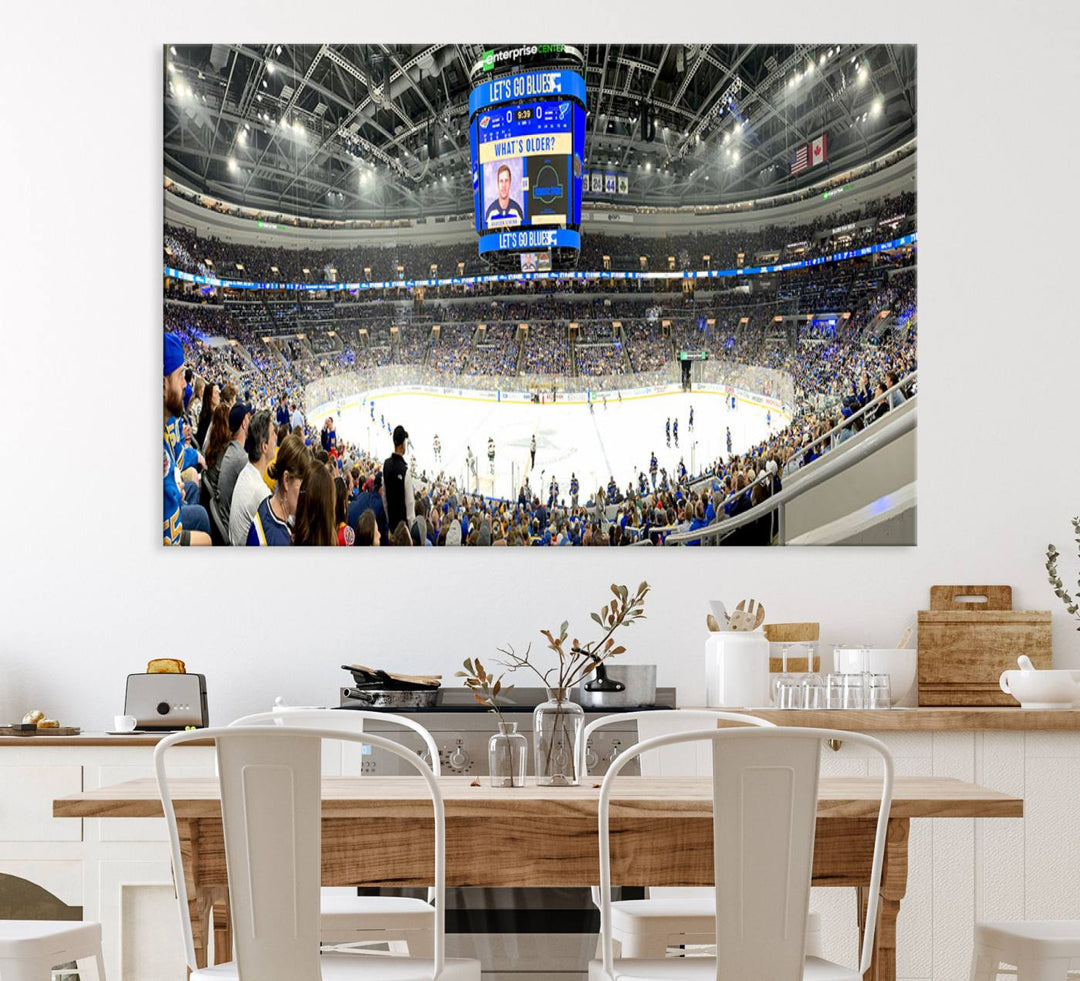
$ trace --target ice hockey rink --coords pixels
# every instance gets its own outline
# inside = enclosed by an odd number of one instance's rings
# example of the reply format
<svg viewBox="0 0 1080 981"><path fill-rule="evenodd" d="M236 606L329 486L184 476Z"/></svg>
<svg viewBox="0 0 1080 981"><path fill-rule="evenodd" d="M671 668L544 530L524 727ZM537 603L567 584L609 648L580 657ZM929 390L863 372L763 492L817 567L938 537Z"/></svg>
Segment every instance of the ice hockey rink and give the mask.
<svg viewBox="0 0 1080 981"><path fill-rule="evenodd" d="M613 474L621 489L647 469L652 452L672 476L682 460L692 474L726 452L727 429L731 430L732 450L738 454L787 423L777 410L748 399L737 399L735 410L726 407L723 394L701 390L689 392L614 395L595 396L592 411L585 401L533 403L464 396L397 391L374 393L374 422L369 400L359 396L334 413L337 435L380 459L393 451L390 435L380 417L391 427L402 424L410 435L406 458L415 458L416 468L430 477L441 472L471 490L498 497L516 497L521 481L528 475L533 492L546 496L552 475L558 479L561 497L569 502L570 474L577 473L582 503L596 487L605 487ZM665 423L678 421L678 446L665 444ZM476 477L467 474L466 461L470 447L476 458ZM529 473L530 440L536 434L536 467ZM495 440L494 475L487 456L489 436ZM309 421L321 428L327 412L313 414ZM441 460L435 460L433 445L437 433L441 446ZM694 429L688 429L691 405L694 411Z"/></svg>

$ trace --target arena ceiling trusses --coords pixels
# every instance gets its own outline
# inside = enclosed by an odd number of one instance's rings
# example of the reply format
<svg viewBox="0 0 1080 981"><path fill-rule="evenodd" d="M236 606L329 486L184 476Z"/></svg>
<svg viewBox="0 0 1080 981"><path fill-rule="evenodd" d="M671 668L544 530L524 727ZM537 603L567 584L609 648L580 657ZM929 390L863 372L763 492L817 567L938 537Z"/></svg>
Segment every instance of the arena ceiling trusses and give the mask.
<svg viewBox="0 0 1080 981"><path fill-rule="evenodd" d="M167 177L217 200L261 210L320 218L387 218L470 214L472 209L467 122L469 71L486 47L480 44L378 45L271 43L167 46L164 50L164 170ZM790 174L795 148L826 132L830 174L875 158L911 140L916 134L916 47L908 45L579 44L586 60L588 110L585 165L629 174L630 193L622 203L661 206L719 204L782 193L823 177L822 168ZM641 129L643 102L655 125Z"/></svg>

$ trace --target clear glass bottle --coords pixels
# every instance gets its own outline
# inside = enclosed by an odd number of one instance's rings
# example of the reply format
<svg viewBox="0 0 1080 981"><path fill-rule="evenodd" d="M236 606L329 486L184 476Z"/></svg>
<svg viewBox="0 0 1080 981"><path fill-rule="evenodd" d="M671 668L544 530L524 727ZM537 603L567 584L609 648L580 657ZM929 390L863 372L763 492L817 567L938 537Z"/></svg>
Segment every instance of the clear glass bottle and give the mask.
<svg viewBox="0 0 1080 981"><path fill-rule="evenodd" d="M581 706L570 699L568 688L553 688L548 690L549 700L534 708L534 749L536 777L539 786L577 786L580 781L578 750L584 724L584 712Z"/></svg>
<svg viewBox="0 0 1080 981"><path fill-rule="evenodd" d="M528 742L525 736L518 733L518 723L498 722L499 731L490 737L488 748L490 783L493 788L525 787L528 752Z"/></svg>

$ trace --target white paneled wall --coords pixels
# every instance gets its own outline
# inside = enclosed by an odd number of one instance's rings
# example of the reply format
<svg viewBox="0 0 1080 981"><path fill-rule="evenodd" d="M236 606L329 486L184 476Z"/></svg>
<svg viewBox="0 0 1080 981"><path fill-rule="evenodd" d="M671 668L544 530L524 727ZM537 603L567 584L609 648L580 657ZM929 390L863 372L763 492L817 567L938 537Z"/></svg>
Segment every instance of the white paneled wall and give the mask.
<svg viewBox="0 0 1080 981"><path fill-rule="evenodd" d="M1080 780L1080 733L937 732L878 734L895 755L897 775L956 777L1025 799L1024 819L912 819L909 849L909 882L898 921L897 978L901 981L954 981L967 976L974 921L982 919L1080 918ZM852 963L857 943L854 896L847 890L815 889L811 906L825 918L826 956ZM838 751L824 750L822 775L861 775L873 772L865 752L845 745Z"/></svg>

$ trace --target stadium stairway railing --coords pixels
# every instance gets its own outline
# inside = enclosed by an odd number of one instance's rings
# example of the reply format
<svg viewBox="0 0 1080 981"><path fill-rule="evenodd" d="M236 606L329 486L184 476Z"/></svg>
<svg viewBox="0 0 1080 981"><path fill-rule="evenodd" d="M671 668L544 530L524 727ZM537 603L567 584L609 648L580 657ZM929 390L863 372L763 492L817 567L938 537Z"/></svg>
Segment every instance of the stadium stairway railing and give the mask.
<svg viewBox="0 0 1080 981"><path fill-rule="evenodd" d="M777 511L779 518L778 545L805 536L831 522L835 522L864 508L891 509L901 504L906 511L914 507L914 496L889 498L915 481L915 457L914 436L917 425L917 395L870 427L805 467L799 480L789 482L778 493L734 518L726 518L705 528L669 535L667 544L678 545L700 538L704 544L720 544L737 530ZM885 459L880 454L890 450L885 479L894 486L882 492L873 479L866 479ZM851 471L858 466L862 471L858 480L853 480ZM830 485L812 499L806 497L826 484Z"/></svg>

